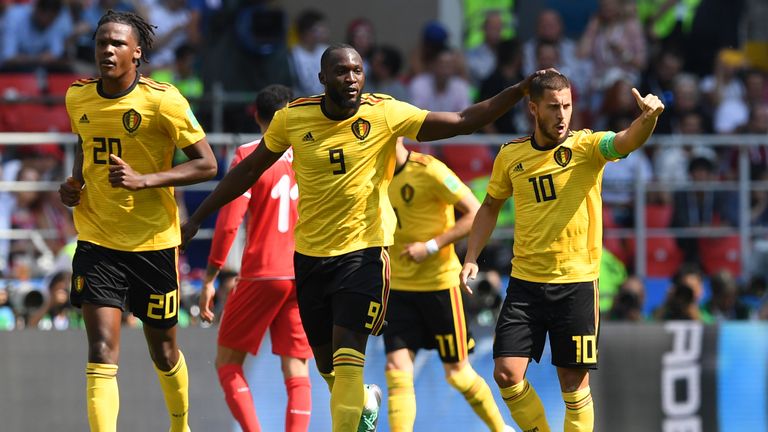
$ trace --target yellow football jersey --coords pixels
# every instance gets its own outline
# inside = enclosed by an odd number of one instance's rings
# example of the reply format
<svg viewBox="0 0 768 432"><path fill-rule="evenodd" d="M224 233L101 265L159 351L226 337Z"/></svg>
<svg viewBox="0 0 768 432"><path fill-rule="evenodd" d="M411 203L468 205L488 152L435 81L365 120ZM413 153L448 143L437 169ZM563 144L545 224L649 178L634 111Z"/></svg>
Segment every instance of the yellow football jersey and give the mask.
<svg viewBox="0 0 768 432"><path fill-rule="evenodd" d="M404 136L415 139L428 112L385 95L364 94L357 114L345 120L334 120L327 118L322 108L322 96L296 99L276 113L264 137L267 147L274 152L282 152L293 146L293 166L300 192L298 206L299 217L295 230L295 250L305 255L320 257L335 256L370 247L390 246L393 241L395 217L388 198L387 189L393 175L395 163L395 145L397 137Z"/></svg>
<svg viewBox="0 0 768 432"><path fill-rule="evenodd" d="M444 247L420 263L416 263L409 259L400 256L406 244L416 242L425 242L446 231L455 225L454 204L472 191L444 164L431 156L411 152L407 161L395 174L389 188L389 197L397 217L397 227L394 238L394 244L390 251L391 261L391 286L393 290L414 291L437 291L457 286L461 264L455 252L453 244Z"/></svg>
<svg viewBox="0 0 768 432"><path fill-rule="evenodd" d="M572 131L563 143L551 149L541 149L531 137L522 138L504 145L496 158L487 191L495 199L504 199L514 195L516 214L512 268L512 276L523 280L535 282L567 283L592 281L598 278L602 246L602 211L601 188L603 170L607 161L599 149L600 140L613 138L613 132L593 132L589 130Z"/></svg>
<svg viewBox="0 0 768 432"><path fill-rule="evenodd" d="M170 169L175 148L184 148L203 139L205 134L191 110L188 103L175 87L138 75L132 86L120 95L108 96L103 93L99 79L78 80L67 90L66 107L70 118L72 130L82 138L84 187L80 203L74 210L74 219L79 239L113 249L125 251L145 251L166 249L180 245L180 229L178 211L172 187L150 188L135 192L111 186L108 179L109 154L115 154L140 173L158 172Z"/></svg>

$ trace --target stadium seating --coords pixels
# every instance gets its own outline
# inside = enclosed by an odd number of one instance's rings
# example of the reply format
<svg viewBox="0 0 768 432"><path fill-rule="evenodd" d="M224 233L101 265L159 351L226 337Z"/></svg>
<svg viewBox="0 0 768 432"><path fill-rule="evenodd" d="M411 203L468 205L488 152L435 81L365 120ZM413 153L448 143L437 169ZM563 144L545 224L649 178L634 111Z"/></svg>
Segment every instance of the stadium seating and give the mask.
<svg viewBox="0 0 768 432"><path fill-rule="evenodd" d="M19 97L28 97L39 96L41 92L40 84L36 75L31 73L0 73L0 98L9 99L15 99Z"/></svg>
<svg viewBox="0 0 768 432"><path fill-rule="evenodd" d="M646 220L646 226L649 228L666 228L671 226L671 224L674 208L670 205L648 205L645 212Z"/></svg>
<svg viewBox="0 0 768 432"><path fill-rule="evenodd" d="M492 170L494 158L489 147L481 145L449 145L441 147L442 161L456 173L463 181L467 182L481 176L489 176Z"/></svg>
<svg viewBox="0 0 768 432"><path fill-rule="evenodd" d="M75 81L79 79L84 78L84 76L79 74L50 74L48 77L48 93L52 96L64 96L67 90L71 84Z"/></svg>
<svg viewBox="0 0 768 432"><path fill-rule="evenodd" d="M712 275L722 270L726 270L735 275L741 274L741 262L740 239L737 235L718 238L702 238L698 240L700 258L704 272L708 275Z"/></svg>
<svg viewBox="0 0 768 432"><path fill-rule="evenodd" d="M26 103L22 104L7 105L0 109L0 125L2 125L3 130L21 132L70 132L70 122L64 105L50 105L42 104Z"/></svg>
<svg viewBox="0 0 768 432"><path fill-rule="evenodd" d="M662 278L673 276L683 261L683 254L678 246L675 238L671 236L666 235L662 236L648 237L646 244L646 277ZM636 251L636 241L633 237L627 240L629 250Z"/></svg>

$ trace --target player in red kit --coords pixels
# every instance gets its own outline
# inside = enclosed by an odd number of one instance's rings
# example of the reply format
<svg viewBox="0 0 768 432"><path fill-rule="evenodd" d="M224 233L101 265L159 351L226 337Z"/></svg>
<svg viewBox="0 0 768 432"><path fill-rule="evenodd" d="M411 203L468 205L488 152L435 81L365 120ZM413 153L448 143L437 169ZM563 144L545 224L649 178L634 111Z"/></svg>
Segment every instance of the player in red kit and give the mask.
<svg viewBox="0 0 768 432"><path fill-rule="evenodd" d="M293 153L289 149L246 193L221 208L217 220L200 302L202 320L210 322L214 317L212 310L214 293L213 283L225 261L240 225L247 212L247 238L238 280L225 305L219 330L216 366L226 401L233 415L245 432L260 431L251 393L244 375L242 366L247 353L256 354L268 328L270 332L273 353L280 356L288 397L284 430L291 432L306 431L309 424L311 408L311 393L307 361L312 355L300 318L297 304L293 265L294 243L294 227L297 217L298 190L292 168ZM291 98L290 88L273 84L262 90L256 98L256 121L264 133L276 110L284 107ZM244 159L257 148L259 141L241 145L237 150L231 167Z"/></svg>

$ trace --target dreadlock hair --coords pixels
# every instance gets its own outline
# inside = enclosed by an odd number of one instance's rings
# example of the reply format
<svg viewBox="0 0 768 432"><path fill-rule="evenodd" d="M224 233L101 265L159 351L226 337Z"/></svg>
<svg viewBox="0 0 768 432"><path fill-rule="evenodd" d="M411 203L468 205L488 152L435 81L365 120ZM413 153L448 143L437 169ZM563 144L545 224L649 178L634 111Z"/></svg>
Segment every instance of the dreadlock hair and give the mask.
<svg viewBox="0 0 768 432"><path fill-rule="evenodd" d="M92 38L95 39L96 33L103 24L112 23L118 23L128 25L132 27L138 39L138 44L141 48L142 52L142 56L137 62L137 67L140 66L142 60L147 63L149 63L146 53L152 48L155 40L155 34L154 30L157 26L149 24L145 19L136 13L130 12L117 11L110 9L99 20L97 26Z"/></svg>

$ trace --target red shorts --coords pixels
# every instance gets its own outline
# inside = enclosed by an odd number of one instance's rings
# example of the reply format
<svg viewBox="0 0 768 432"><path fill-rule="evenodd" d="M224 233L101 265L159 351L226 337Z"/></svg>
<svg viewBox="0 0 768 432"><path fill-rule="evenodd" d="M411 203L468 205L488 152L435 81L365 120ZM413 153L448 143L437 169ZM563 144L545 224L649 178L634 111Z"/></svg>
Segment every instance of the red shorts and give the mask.
<svg viewBox="0 0 768 432"><path fill-rule="evenodd" d="M224 347L256 355L266 332L269 328L272 345L272 352L277 355L307 359L313 356L302 325L297 304L295 284L295 280L239 280L234 290L228 297L223 313L218 335L218 344Z"/></svg>

